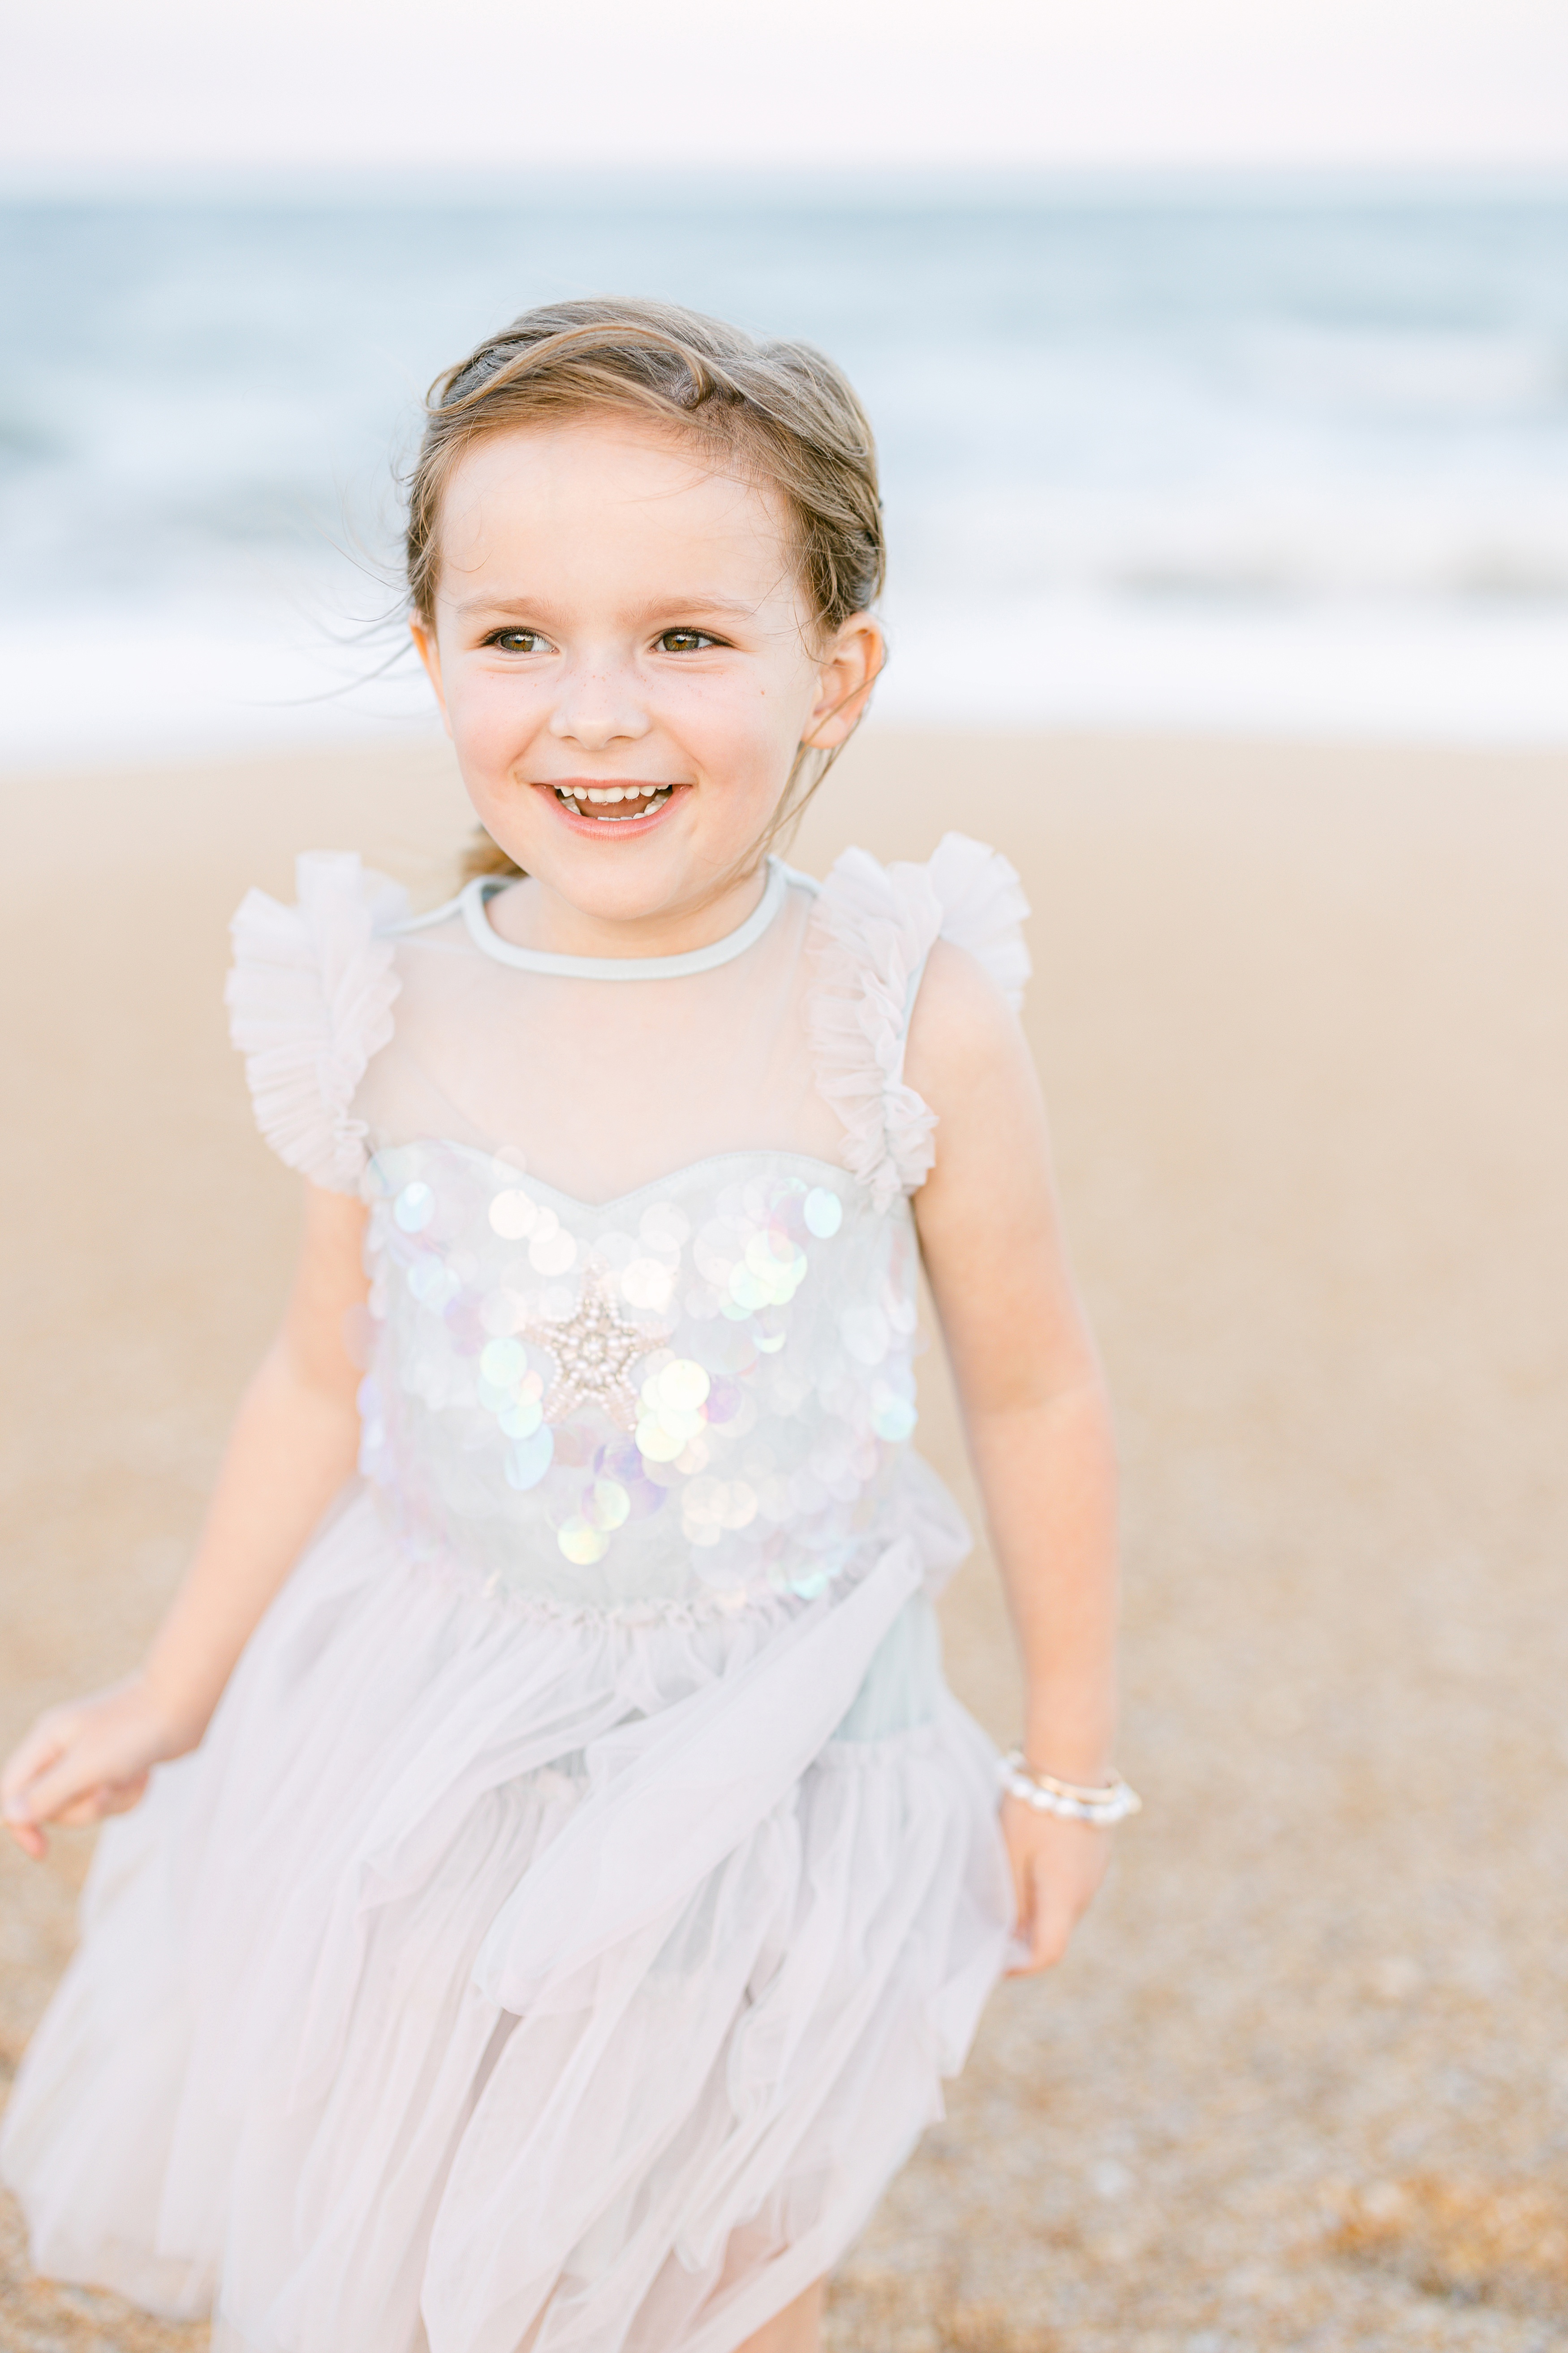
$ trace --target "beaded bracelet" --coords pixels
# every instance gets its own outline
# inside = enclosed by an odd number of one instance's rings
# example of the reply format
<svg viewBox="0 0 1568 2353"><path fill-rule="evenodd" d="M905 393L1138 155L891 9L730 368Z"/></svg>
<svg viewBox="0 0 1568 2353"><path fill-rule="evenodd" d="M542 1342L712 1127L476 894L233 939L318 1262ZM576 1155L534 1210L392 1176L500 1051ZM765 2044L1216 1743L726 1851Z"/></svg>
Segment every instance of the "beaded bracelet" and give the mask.
<svg viewBox="0 0 1568 2353"><path fill-rule="evenodd" d="M1015 1748L999 1761L999 1776L1005 1791L1039 1811L1103 1828L1114 1826L1142 1810L1142 1800L1119 1774L1113 1774L1106 1785L1097 1788L1073 1784L1027 1767L1022 1751Z"/></svg>

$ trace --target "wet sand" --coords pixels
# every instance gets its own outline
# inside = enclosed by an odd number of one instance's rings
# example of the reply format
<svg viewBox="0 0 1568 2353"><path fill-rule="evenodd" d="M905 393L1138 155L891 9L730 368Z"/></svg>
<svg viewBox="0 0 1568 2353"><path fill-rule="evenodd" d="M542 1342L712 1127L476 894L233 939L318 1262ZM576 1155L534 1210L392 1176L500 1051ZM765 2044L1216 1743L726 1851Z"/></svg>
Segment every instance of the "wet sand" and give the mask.
<svg viewBox="0 0 1568 2353"><path fill-rule="evenodd" d="M1127 1475L1127 1713L1121 1760L1148 1808L1121 1835L1116 1876L1061 1971L997 1995L966 2076L835 2285L832 2353L1544 2352L1568 2342L1568 1828L1564 1564L1568 1546L1568 757L1032 738L974 740L887 733L865 738L829 782L795 854L816 871L844 841L921 856L950 824L997 841L1017 860L1037 910L1029 1024L1052 1102L1068 1219L1116 1392ZM0 984L6 1121L0 1739L49 1700L124 1670L180 1570L234 1398L268 1331L291 1246L295 1185L256 1141L220 1007L227 914L247 882L286 892L294 847L356 844L430 902L444 894L466 813L441 749L417 746L6 785ZM8 2073L67 1954L89 1840L65 1836L42 1872L0 1851L0 2053ZM0 2348L126 2353L204 2343L96 2296L26 2282L14 2212L0 2216ZM1013 1735L1016 1699L1004 1618L982 1553L945 1605L952 1681L999 1738ZM921 1440L944 1474L967 1486L939 1363L926 1359Z"/></svg>

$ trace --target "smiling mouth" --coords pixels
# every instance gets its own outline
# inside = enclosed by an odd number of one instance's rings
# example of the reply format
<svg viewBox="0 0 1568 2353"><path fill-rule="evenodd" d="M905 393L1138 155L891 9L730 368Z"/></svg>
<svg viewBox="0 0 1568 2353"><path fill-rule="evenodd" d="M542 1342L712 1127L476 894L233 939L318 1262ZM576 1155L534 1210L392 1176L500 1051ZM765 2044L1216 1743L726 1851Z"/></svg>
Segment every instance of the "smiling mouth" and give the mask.
<svg viewBox="0 0 1568 2353"><path fill-rule="evenodd" d="M612 824L648 817L668 804L676 787L670 785L634 784L596 787L575 785L552 786L559 805L575 816L591 818L601 824Z"/></svg>

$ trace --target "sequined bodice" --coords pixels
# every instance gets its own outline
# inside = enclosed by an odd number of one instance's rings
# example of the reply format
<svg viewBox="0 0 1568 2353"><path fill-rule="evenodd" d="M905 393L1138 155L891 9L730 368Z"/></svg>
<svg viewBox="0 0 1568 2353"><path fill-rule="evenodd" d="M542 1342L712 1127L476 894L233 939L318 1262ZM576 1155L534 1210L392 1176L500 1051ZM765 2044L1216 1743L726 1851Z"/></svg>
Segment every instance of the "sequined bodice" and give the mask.
<svg viewBox="0 0 1568 2353"><path fill-rule="evenodd" d="M916 1248L907 1200L879 1208L846 1172L803 1155L752 1150L702 1162L598 1208L572 1200L489 1154L450 1142L415 1142L379 1151L366 1171L374 1350L363 1393L363 1470L407 1549L545 1607L624 1613L735 1610L780 1593L813 1598L846 1573L897 1512L898 1462L913 1427Z"/></svg>
<svg viewBox="0 0 1568 2353"><path fill-rule="evenodd" d="M595 960L523 948L494 927L490 877L423 917L346 852L302 858L293 910L253 892L237 914L229 1002L263 1130L290 1166L368 1201L373 1345L363 1391L363 1470L406 1553L541 1609L631 1618L811 1603L904 1535L928 1562L952 1552L954 1510L913 1455L916 1246L910 1198L932 1166L935 1115L904 1077L905 1042L928 955L940 935L970 953L1016 1001L1027 969L1017 877L994 851L950 834L926 866L886 868L850 849L821 885L770 860L758 902L734 931L703 947L654 959Z"/></svg>

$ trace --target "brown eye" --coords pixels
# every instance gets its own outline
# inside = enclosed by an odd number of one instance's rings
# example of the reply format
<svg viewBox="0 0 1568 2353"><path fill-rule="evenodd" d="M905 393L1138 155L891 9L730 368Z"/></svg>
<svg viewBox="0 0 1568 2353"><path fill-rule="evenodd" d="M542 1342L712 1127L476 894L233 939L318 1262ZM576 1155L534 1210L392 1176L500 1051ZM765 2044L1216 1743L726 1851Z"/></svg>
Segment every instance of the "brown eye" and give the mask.
<svg viewBox="0 0 1568 2353"><path fill-rule="evenodd" d="M501 650L523 654L530 654L543 649L546 641L537 633L526 630L510 630L494 633L487 642Z"/></svg>
<svg viewBox="0 0 1568 2353"><path fill-rule="evenodd" d="M658 642L661 650L675 653L691 652L713 646L718 641L709 634L692 628L678 628L663 632Z"/></svg>

